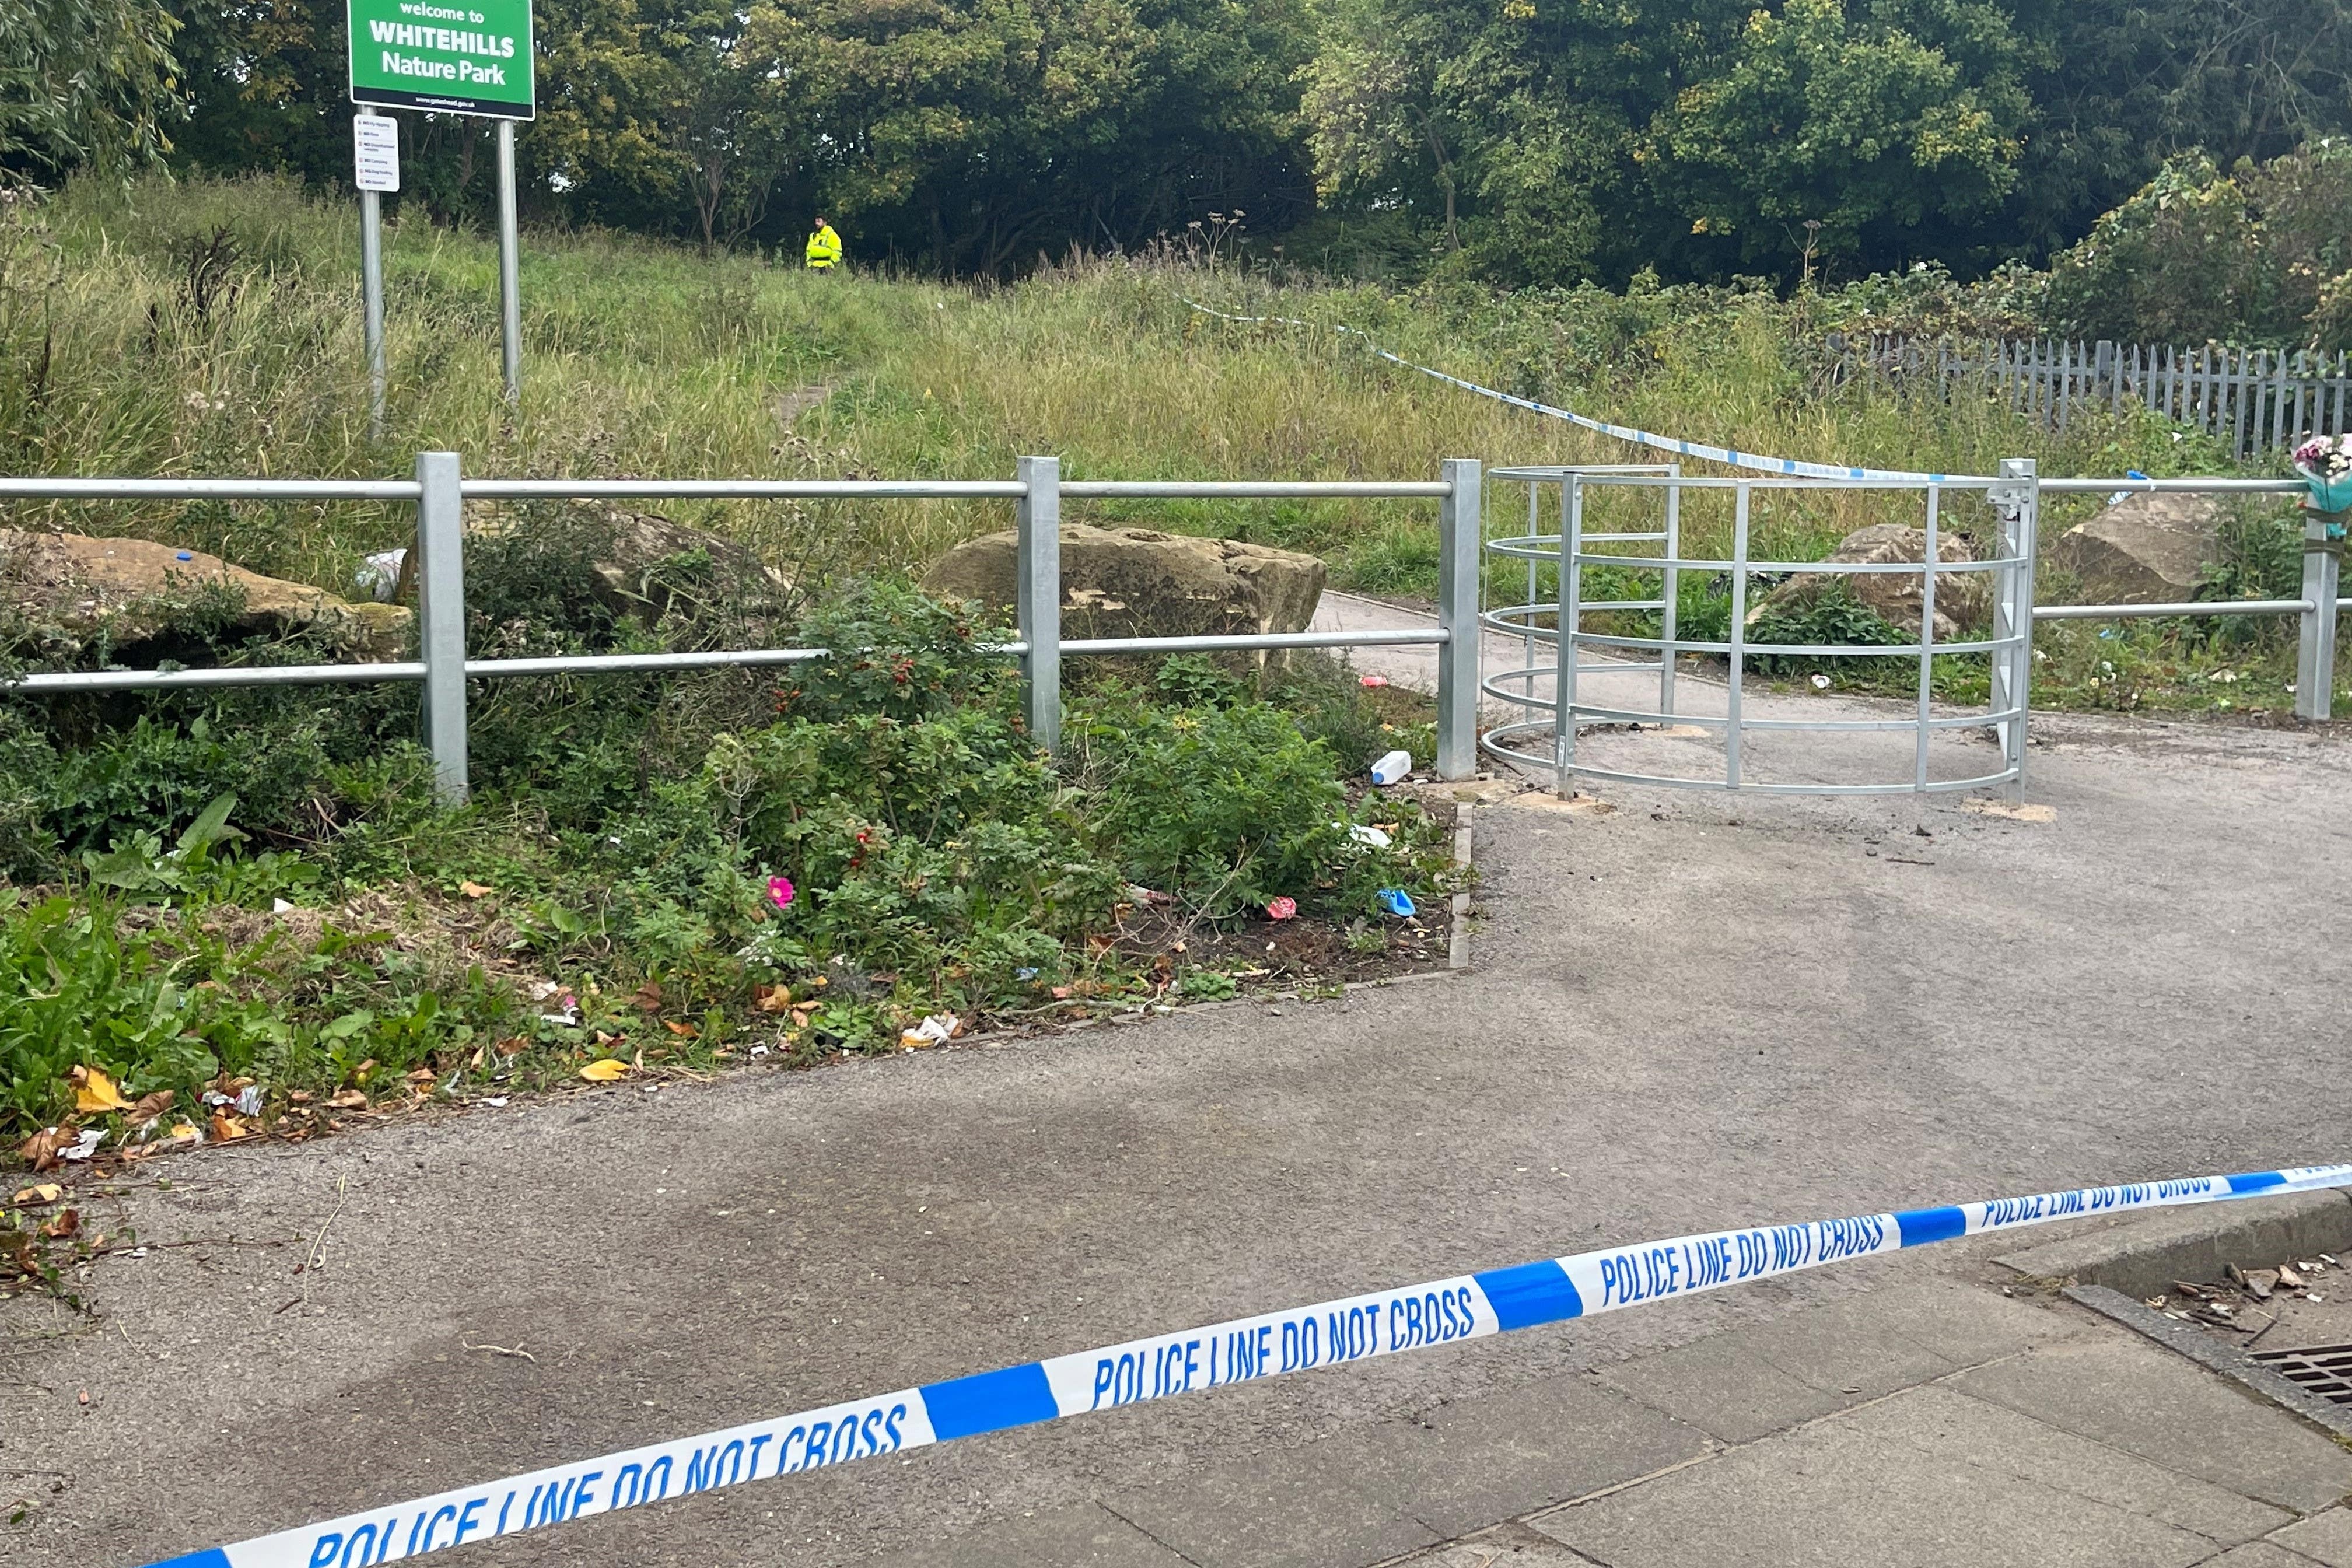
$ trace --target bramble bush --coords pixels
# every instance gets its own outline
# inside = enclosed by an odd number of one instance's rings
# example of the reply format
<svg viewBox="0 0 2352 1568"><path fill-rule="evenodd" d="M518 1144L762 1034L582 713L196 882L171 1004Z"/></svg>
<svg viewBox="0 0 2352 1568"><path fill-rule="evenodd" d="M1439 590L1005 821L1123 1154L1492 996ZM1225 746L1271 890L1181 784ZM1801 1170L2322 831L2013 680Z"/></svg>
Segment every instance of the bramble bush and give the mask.
<svg viewBox="0 0 2352 1568"><path fill-rule="evenodd" d="M1380 887L1431 894L1446 864L1443 835L1407 802L1349 799L1341 779L1397 733L1345 676L1303 665L1260 682L1202 661L1171 660L1146 689L1109 679L1070 700L1068 756L1057 764L1022 729L1016 665L989 648L1004 630L891 581L852 581L824 596L790 634L799 646L864 650L793 667L782 683L683 678L537 682L536 708L510 691L484 705L476 803L452 813L431 804L428 764L379 694L326 690L240 705L236 691L113 705L22 703L0 712L0 842L19 892L0 888L0 1124L17 1133L71 1115L70 1068L90 1065L137 1094L172 1089L184 1111L206 1088L249 1078L276 1096L421 1078L433 1089L486 1075L520 1085L566 1076L603 1054L710 1063L764 1026L789 1061L895 1046L898 1029L925 1013L1015 1007L1080 977L1100 996L1151 984L1111 943L1135 881L1181 899L1181 916L1230 922L1282 893L1336 921L1372 919ZM555 563L519 542L484 556L501 635L537 648L686 636L675 626L635 630L577 609ZM763 1023L758 1000L781 985L803 1000L792 1020ZM1378 821L1395 839L1388 848L1356 842L1349 826ZM473 932L470 960L448 943L452 925ZM1193 974L1183 994L1209 995L1222 978ZM796 890L781 909L768 894L779 876Z"/></svg>

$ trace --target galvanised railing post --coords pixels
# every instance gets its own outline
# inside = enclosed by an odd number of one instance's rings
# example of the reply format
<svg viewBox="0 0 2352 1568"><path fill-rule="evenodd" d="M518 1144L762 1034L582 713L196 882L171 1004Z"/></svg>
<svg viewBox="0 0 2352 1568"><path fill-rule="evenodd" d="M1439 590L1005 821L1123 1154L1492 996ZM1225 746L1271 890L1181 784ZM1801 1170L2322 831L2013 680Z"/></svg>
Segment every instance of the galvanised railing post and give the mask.
<svg viewBox="0 0 2352 1568"><path fill-rule="evenodd" d="M436 795L445 805L463 805L469 797L467 720L466 631L460 459L456 452L419 452L415 471L422 490L418 502L416 546L419 563L418 627L420 657L425 667L422 716L425 743L433 755Z"/></svg>
<svg viewBox="0 0 2352 1568"><path fill-rule="evenodd" d="M2326 518L2318 513L2306 516L2301 596L2306 605L2301 616L2294 711L2301 719L2323 721L2331 717L2333 668L2335 665L2342 544L2328 539Z"/></svg>
<svg viewBox="0 0 2352 1568"><path fill-rule="evenodd" d="M1031 737L1048 752L1058 752L1061 728L1061 658L1060 477L1058 458L1030 456L1019 458L1016 474L1025 491L1017 503L1016 575L1019 633L1027 648L1023 657L1024 711Z"/></svg>
<svg viewBox="0 0 2352 1568"><path fill-rule="evenodd" d="M2011 458L2000 463L2000 482L1987 495L2001 522L2001 553L2017 563L2000 571L1995 595L1990 691L1993 712L2014 711L2014 717L1998 721L1998 731L2004 753L2004 770L2011 774L2006 790L2011 801L2021 799L2030 703L2035 562L2037 549L2040 484L2036 459Z"/></svg>
<svg viewBox="0 0 2352 1568"><path fill-rule="evenodd" d="M1440 503L1439 533L1438 618L1448 637L1438 651L1436 770L1441 780L1465 780L1475 775L1477 759L1476 735L1481 638L1478 609L1479 554L1481 547L1481 464L1477 459L1459 458L1444 460L1440 476L1452 488Z"/></svg>

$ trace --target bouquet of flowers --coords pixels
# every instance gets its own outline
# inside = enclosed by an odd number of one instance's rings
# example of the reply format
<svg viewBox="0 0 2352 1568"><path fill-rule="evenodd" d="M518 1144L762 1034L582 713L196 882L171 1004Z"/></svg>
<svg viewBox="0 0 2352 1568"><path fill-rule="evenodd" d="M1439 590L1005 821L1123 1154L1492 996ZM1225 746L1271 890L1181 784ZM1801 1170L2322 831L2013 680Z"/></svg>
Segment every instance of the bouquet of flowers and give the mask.
<svg viewBox="0 0 2352 1568"><path fill-rule="evenodd" d="M2315 510L2336 514L2352 509L2352 432L2335 437L2315 437L2294 448L2292 460L2310 489L2309 507Z"/></svg>

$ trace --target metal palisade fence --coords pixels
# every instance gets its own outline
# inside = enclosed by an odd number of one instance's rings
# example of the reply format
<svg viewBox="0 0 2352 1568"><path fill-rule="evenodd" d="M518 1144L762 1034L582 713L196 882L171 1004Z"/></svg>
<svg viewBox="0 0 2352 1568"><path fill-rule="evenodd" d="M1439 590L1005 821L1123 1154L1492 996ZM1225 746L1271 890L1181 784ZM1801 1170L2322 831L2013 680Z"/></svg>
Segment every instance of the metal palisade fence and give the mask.
<svg viewBox="0 0 2352 1568"><path fill-rule="evenodd" d="M1833 378L1842 382L1861 374L1933 389L1945 397L1964 386L2005 402L2014 410L2057 432L2087 416L2120 416L2128 405L2211 436L2240 459L2260 451L2291 447L2309 435L2339 435L2351 426L2352 356L2304 350L2282 351L2210 344L2192 346L2055 339L1969 340L1879 333L1859 338L1839 333L1828 338Z"/></svg>

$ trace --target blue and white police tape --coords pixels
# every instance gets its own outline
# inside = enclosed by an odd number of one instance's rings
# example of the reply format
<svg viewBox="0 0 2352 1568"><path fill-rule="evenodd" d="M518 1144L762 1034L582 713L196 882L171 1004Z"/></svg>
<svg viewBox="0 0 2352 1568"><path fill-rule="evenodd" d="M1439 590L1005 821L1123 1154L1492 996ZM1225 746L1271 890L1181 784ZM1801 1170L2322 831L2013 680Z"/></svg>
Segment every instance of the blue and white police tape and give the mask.
<svg viewBox="0 0 2352 1568"><path fill-rule="evenodd" d="M2085 1216L2352 1184L2352 1163L2100 1187L1843 1219L1736 1229L1616 1247L1384 1290L1169 1333L769 1419L551 1468L182 1556L155 1568L357 1568L703 1491L1227 1384L1482 1338L1948 1239Z"/></svg>
<svg viewBox="0 0 2352 1568"><path fill-rule="evenodd" d="M1343 324L1330 324L1336 333L1363 339L1375 356L1454 386L1524 410L1564 420L1601 434L1662 451L1777 475L1846 480L1944 483L1949 475L1821 464L1749 453L1664 436L1601 420L1491 388L1405 359L1380 346L1361 331ZM1236 324L1278 324L1312 329L1319 324L1292 318L1229 314L1183 298L1182 302L1196 312Z"/></svg>

